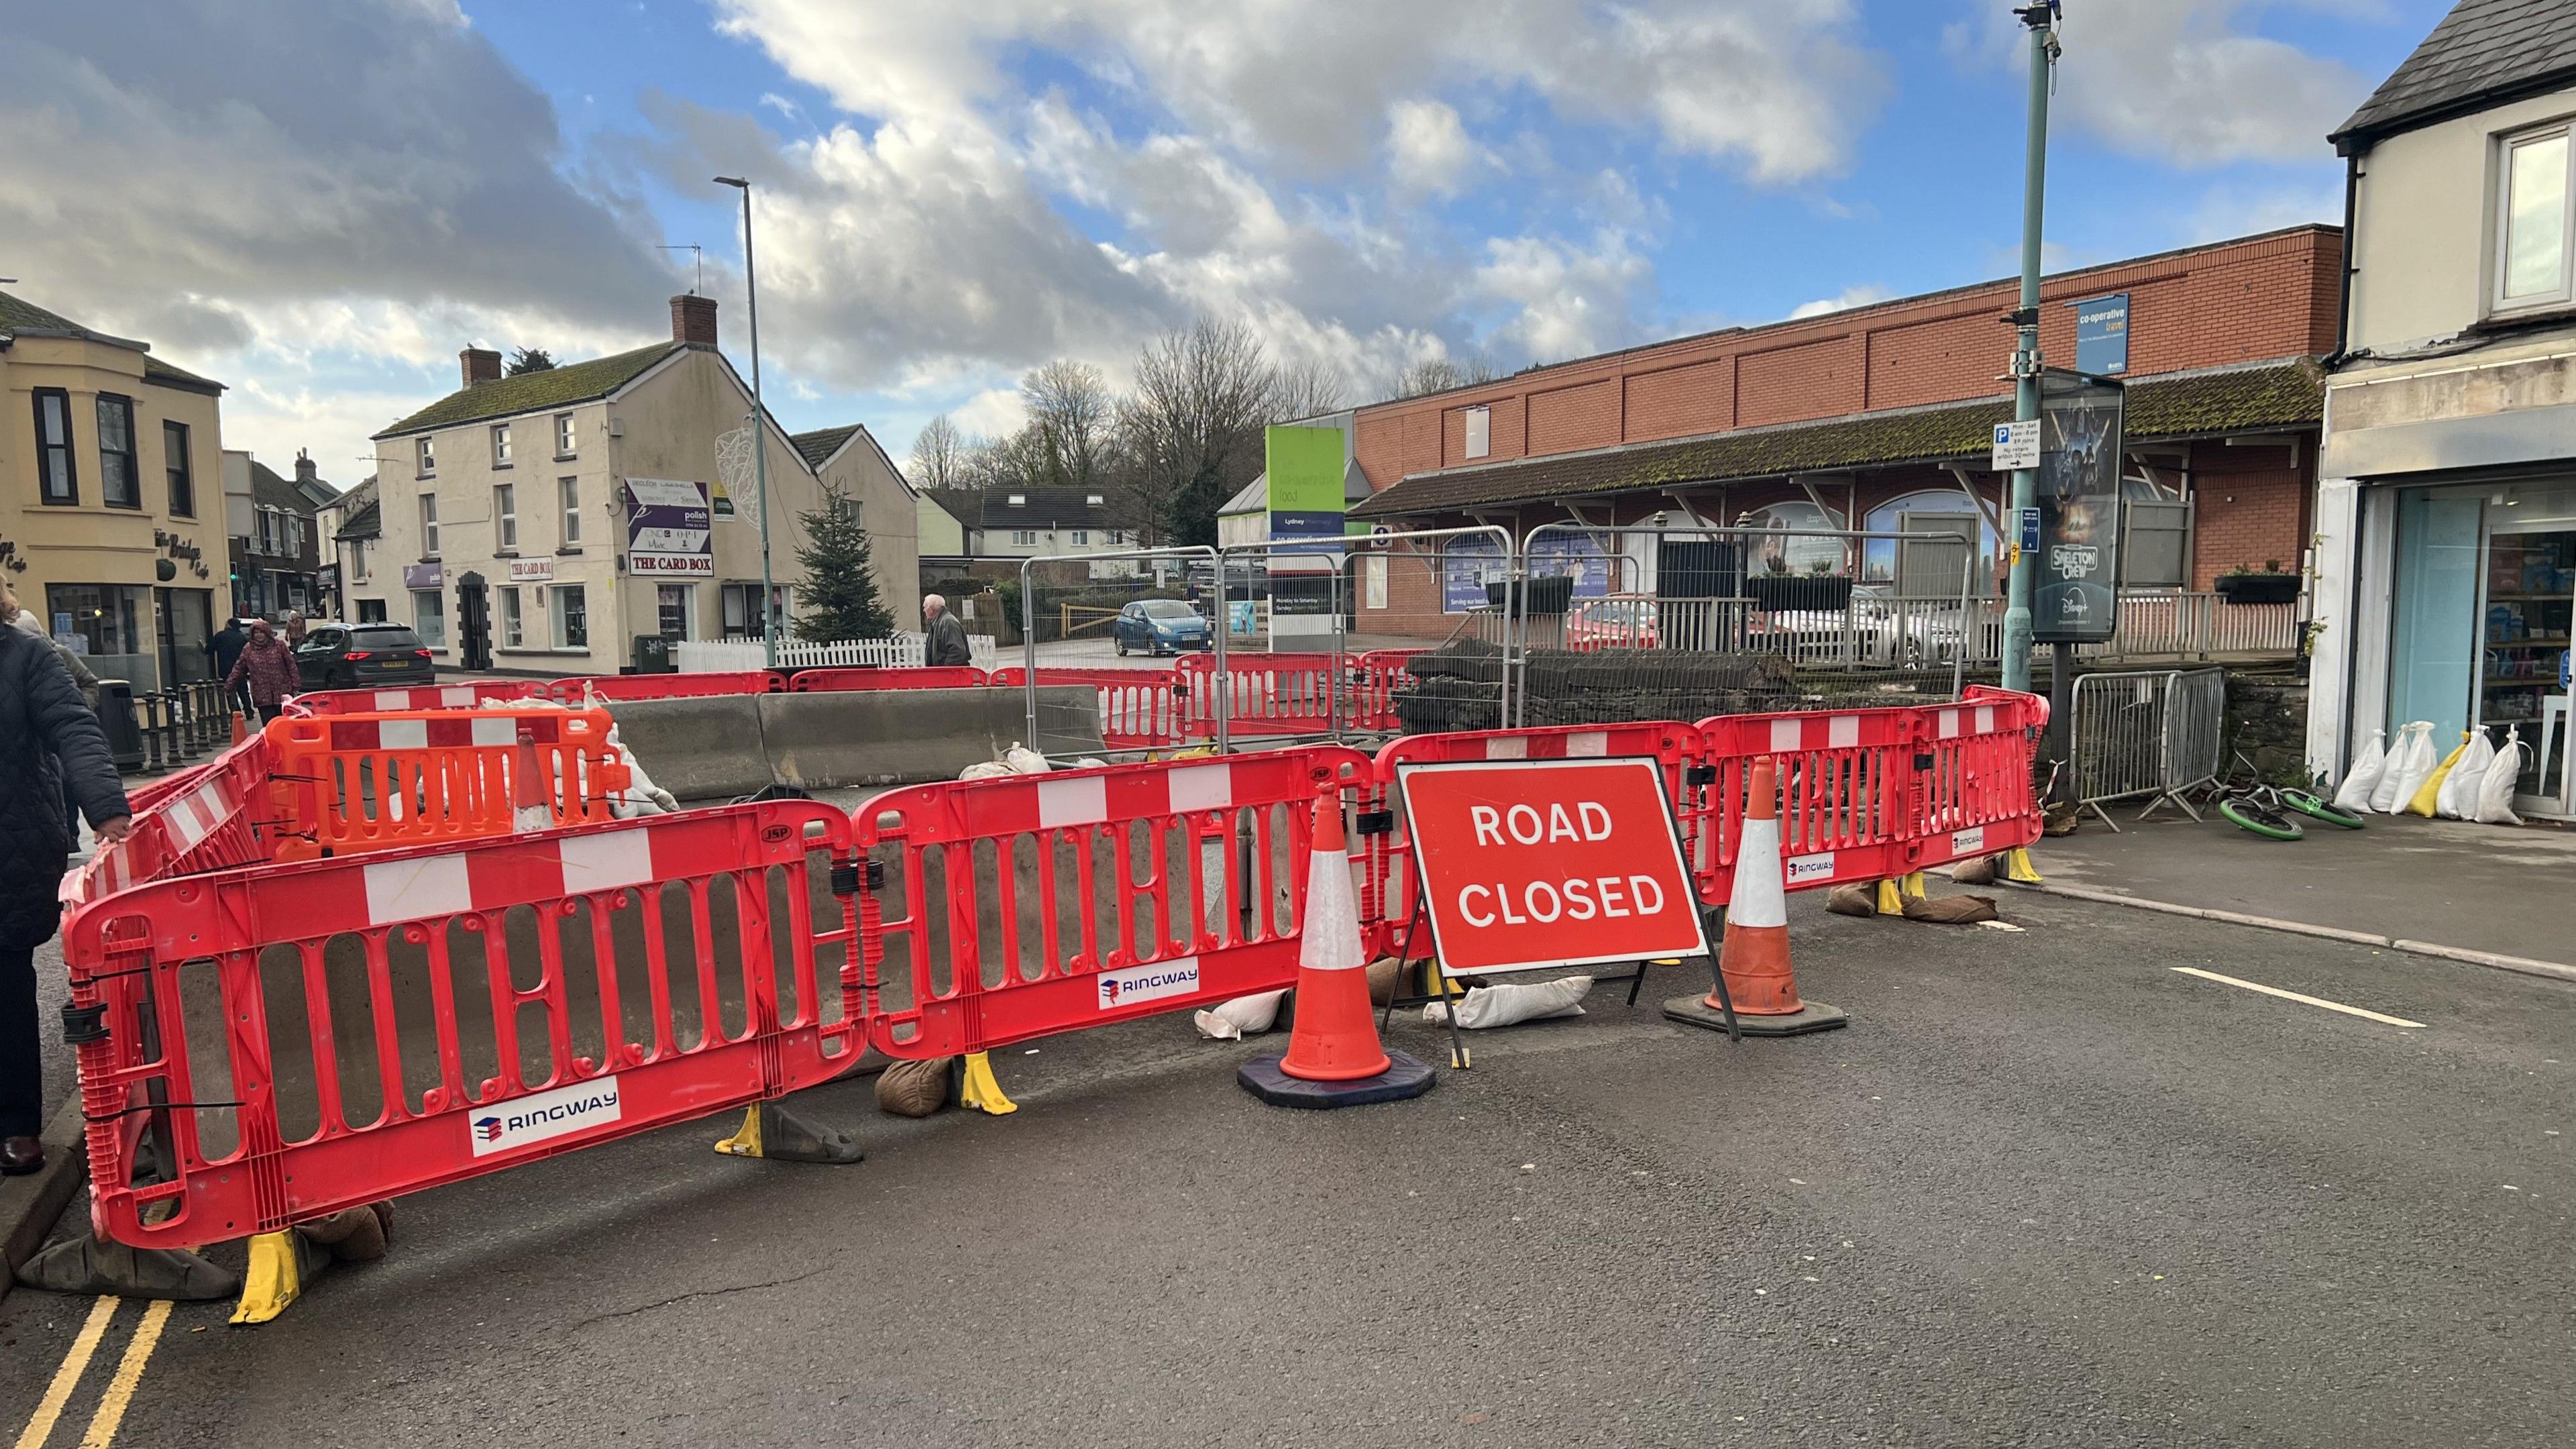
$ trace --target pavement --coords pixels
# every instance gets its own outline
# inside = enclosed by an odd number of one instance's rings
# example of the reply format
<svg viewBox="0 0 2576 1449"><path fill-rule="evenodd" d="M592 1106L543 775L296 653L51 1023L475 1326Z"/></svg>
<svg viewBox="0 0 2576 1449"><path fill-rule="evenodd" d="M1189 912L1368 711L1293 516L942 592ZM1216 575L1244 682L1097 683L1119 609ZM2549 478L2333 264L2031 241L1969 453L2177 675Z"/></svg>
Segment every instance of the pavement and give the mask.
<svg viewBox="0 0 2576 1449"><path fill-rule="evenodd" d="M1262 1107L1231 1081L1240 1059L1280 1042L1204 1043L1178 1015L1033 1043L995 1058L1020 1113L905 1121L875 1114L864 1082L817 1089L798 1105L869 1143L867 1163L834 1169L717 1158L710 1120L404 1198L392 1257L325 1275L275 1324L228 1330L224 1304L179 1305L152 1342L144 1305L117 1305L45 1437L23 1437L94 1305L25 1291L0 1302L0 1430L28 1449L77 1443L212 1446L540 1443L958 1446L2320 1445L2558 1443L2576 1409L2566 1305L2576 1296L2576 1184L2567 1107L2576 1078L2576 985L2353 945L2028 893L2003 897L2016 932L1829 917L1810 893L1791 906L1802 987L1853 1014L1848 1031L1741 1045L1660 1019L1653 1002L1705 978L1662 968L1635 1010L1601 991L1584 1018L1478 1035L1475 1066L1419 1101L1313 1115ZM2422 1025L2393 1025L2184 973L2205 970ZM1390 1043L1439 1060L1435 1029L1400 1020Z"/></svg>
<svg viewBox="0 0 2576 1449"><path fill-rule="evenodd" d="M2049 882L2120 894L2576 967L2576 831L2547 825L2503 826L2374 814L2358 832L2311 821L2301 842L2278 842L2241 830L2213 814L2196 824L2168 810L2140 823L2123 814L2118 834L2089 818L2075 835L2045 841L2032 853Z"/></svg>

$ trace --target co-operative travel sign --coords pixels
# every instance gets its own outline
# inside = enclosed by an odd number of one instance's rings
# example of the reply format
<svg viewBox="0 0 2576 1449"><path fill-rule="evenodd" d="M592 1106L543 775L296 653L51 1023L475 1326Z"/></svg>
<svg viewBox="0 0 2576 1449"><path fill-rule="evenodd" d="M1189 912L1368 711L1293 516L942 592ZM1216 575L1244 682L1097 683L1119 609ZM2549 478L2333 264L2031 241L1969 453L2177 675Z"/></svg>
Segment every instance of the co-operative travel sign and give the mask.
<svg viewBox="0 0 2576 1449"><path fill-rule="evenodd" d="M638 576L714 576L711 548L712 512L706 485L692 481L630 478L625 481L629 504L628 527L628 569Z"/></svg>
<svg viewBox="0 0 2576 1449"><path fill-rule="evenodd" d="M1659 765L1651 759L1618 759L1400 765L1399 787L1440 960L1454 975L1706 954L1708 944Z"/></svg>

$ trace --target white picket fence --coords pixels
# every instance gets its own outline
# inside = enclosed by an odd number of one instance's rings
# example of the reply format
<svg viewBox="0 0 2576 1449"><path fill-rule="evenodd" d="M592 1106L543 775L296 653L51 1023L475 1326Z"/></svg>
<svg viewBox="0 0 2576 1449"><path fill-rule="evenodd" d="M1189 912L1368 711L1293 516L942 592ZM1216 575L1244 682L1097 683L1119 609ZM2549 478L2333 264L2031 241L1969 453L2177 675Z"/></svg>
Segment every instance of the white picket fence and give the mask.
<svg viewBox="0 0 2576 1449"><path fill-rule="evenodd" d="M784 669L824 667L909 667L922 665L927 641L921 632L905 632L886 639L816 643L799 641L783 642L778 648L777 667ZM764 642L756 639L677 641L673 650L677 671L684 673L710 673L760 670L771 667ZM992 635L968 635L973 666L989 670L998 667L998 648Z"/></svg>

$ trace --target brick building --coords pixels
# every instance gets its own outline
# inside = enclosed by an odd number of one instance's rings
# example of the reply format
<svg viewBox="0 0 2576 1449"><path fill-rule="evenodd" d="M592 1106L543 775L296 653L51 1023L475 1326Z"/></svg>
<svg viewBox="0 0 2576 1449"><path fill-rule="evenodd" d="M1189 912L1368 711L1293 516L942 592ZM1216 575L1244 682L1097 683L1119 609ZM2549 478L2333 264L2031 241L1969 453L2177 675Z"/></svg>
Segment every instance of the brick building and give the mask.
<svg viewBox="0 0 2576 1449"><path fill-rule="evenodd" d="M1352 517L1400 528L1501 522L1517 533L1552 520L1635 527L1661 514L1668 526L1852 527L1877 531L1977 528L1989 580L2010 479L1987 470L1992 424L2011 418L2010 390L2002 381L2017 283L2001 280L1766 326L1728 329L1530 370L1494 382L1364 407L1349 416L1353 455L1374 491ZM2320 357L2334 347L2342 250L2340 228L2305 226L2049 276L2043 285L2042 349L2053 366L2077 361L2077 304L2125 297L2127 587L2207 592L2220 574L2239 569L2298 571L2310 522L2322 401ZM1380 610L1361 607L1363 631L1446 633L1462 598L1432 599L1430 574L1412 570ZM1863 588L1919 593L1888 541L1826 561L1804 543L1799 568L1856 573ZM1652 590L1656 550L1631 538L1621 587Z"/></svg>

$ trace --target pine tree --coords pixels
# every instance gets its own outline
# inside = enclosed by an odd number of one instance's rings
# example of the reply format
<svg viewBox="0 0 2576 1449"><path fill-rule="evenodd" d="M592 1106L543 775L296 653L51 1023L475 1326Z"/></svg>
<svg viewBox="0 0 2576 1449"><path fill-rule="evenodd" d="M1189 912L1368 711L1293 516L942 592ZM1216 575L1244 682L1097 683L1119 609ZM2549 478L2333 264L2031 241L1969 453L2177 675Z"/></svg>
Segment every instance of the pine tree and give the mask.
<svg viewBox="0 0 2576 1449"><path fill-rule="evenodd" d="M871 540L859 520L859 509L829 486L822 509L802 515L804 538L796 552L807 578L799 590L799 615L792 629L798 638L810 642L837 642L888 638L894 633L895 619L879 596L871 562Z"/></svg>

